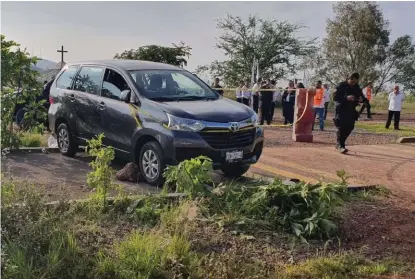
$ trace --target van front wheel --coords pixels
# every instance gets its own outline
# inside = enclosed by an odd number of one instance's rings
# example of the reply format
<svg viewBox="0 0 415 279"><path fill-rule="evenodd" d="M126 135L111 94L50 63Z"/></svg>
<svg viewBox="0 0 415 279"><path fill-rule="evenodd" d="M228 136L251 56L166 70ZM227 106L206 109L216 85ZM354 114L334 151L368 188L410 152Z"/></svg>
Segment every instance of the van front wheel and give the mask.
<svg viewBox="0 0 415 279"><path fill-rule="evenodd" d="M138 164L140 169L140 175L148 184L158 186L163 183L163 173L165 166L163 153L162 149L158 143L159 142L152 141L144 144L141 149L140 152L139 160Z"/></svg>
<svg viewBox="0 0 415 279"><path fill-rule="evenodd" d="M237 164L234 164L230 165L225 165L221 167L222 172L223 172L226 177L234 178L238 178L242 176L249 170L250 166L251 165L243 165Z"/></svg>

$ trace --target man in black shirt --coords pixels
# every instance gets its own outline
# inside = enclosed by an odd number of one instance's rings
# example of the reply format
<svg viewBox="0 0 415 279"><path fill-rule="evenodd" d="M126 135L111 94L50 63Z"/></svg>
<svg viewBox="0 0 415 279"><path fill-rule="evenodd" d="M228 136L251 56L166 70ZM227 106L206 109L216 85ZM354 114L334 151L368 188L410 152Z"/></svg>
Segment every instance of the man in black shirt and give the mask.
<svg viewBox="0 0 415 279"><path fill-rule="evenodd" d="M219 85L219 80L220 82L219 78L215 78L215 81L213 85L213 88L221 88L223 87ZM215 91L222 96L223 96L224 91L220 89Z"/></svg>
<svg viewBox="0 0 415 279"><path fill-rule="evenodd" d="M358 73L353 73L348 79L348 80L339 84L334 92L335 114L334 122L337 128L337 143L336 148L343 154L349 152L345 145L345 141L354 129L355 123L358 117L358 113L356 110L356 106L365 100L362 90L358 84L360 78Z"/></svg>
<svg viewBox="0 0 415 279"><path fill-rule="evenodd" d="M271 123L272 115L271 115L273 96L274 91L266 91L260 90L261 110L261 116L260 125L263 125L265 120L269 126ZM268 81L262 85L260 89L271 89L271 87L270 80L266 80Z"/></svg>
<svg viewBox="0 0 415 279"><path fill-rule="evenodd" d="M284 124L293 124L294 119L294 115L295 97L296 91L294 87L294 82L290 80L289 85L284 92L282 96L283 115L285 120L284 119Z"/></svg>

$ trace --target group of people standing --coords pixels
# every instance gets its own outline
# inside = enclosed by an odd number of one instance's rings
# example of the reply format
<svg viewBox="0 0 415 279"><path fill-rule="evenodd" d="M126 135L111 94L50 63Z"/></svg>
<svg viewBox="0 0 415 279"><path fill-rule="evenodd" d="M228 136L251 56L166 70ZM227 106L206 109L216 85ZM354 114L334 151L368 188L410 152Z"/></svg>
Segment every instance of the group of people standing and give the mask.
<svg viewBox="0 0 415 279"><path fill-rule="evenodd" d="M294 81L289 81L288 87L281 93L276 86L276 81L271 79L262 79L260 76L251 89L249 79L240 82L236 90L236 97L237 101L251 107L256 113L260 113L260 124L262 125L266 122L269 126L273 119L276 103L281 102L284 120L284 125L293 124L294 118L295 92L297 88L305 88L301 83L295 84Z"/></svg>
<svg viewBox="0 0 415 279"><path fill-rule="evenodd" d="M370 103L374 95L373 82L369 81L363 89L359 86L359 81L360 77L358 73L353 73L346 81L342 82L338 85L333 93L333 99L335 108L335 112L333 120L337 130L337 138L336 147L340 152L344 154L348 152L345 142L353 130L356 122L366 108L367 114L367 118L371 120L371 107ZM262 125L266 122L269 126L273 119L276 102L280 99L281 103L284 120L284 124L292 125L294 121L294 110L296 93L296 89L305 87L302 83L295 83L291 79L288 85L282 93L277 89L275 80L258 78L257 82L251 88L249 79L240 82L236 92L237 101L251 107L256 113L260 113L260 124ZM330 100L330 93L328 84L323 85L321 81L316 82L316 93L313 100L314 116L314 120L319 119L319 129L324 131L324 120L326 120L328 107ZM385 126L388 130L393 117L395 130L399 130L400 112L402 108L402 103L404 99L404 94L399 90L399 86L395 86L394 91L390 93L388 97L389 103L389 109L388 118ZM218 77L213 85L219 94L223 95ZM357 112L356 107L361 103L361 108Z"/></svg>

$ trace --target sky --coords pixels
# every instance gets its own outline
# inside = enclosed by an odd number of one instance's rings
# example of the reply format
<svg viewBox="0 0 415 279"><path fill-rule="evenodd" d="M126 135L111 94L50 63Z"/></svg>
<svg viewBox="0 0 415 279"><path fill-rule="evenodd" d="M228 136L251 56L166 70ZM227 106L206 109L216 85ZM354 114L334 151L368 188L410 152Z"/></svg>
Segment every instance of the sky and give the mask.
<svg viewBox="0 0 415 279"><path fill-rule="evenodd" d="M210 64L213 60L221 60L225 58L222 52L215 47L216 39L221 33L216 28L216 20L223 17L228 13L245 18L250 14L256 14L262 18L301 23L309 28L299 31L298 36L325 37L326 18L333 18L332 2L123 2L116 2L1 2L1 32L6 38L17 41L33 55L54 61L60 61L60 55L57 51L63 45L68 52L65 56L65 62L98 59L111 59L117 53L144 45L155 44L168 46L172 43L183 41L192 47L192 53L186 68L192 72L198 65ZM379 3L386 19L390 20L391 39L407 34L415 37L415 2L405 2L390 1Z"/></svg>

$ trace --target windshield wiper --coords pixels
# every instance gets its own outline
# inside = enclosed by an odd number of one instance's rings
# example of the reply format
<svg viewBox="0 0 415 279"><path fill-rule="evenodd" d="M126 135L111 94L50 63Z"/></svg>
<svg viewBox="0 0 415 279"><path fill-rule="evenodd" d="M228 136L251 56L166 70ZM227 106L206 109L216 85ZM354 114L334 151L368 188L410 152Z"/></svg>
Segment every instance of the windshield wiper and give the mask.
<svg viewBox="0 0 415 279"><path fill-rule="evenodd" d="M213 97L199 96L180 96L182 97L178 97L177 100L214 100L217 99Z"/></svg>
<svg viewBox="0 0 415 279"><path fill-rule="evenodd" d="M156 97L152 98L148 98L153 101L159 101L161 102L168 101L166 102L171 101L178 101L178 98L172 97Z"/></svg>

